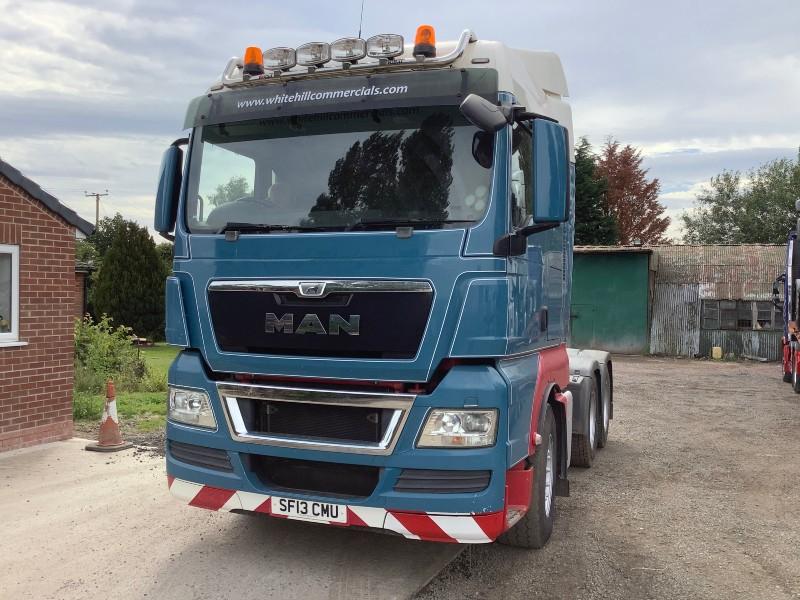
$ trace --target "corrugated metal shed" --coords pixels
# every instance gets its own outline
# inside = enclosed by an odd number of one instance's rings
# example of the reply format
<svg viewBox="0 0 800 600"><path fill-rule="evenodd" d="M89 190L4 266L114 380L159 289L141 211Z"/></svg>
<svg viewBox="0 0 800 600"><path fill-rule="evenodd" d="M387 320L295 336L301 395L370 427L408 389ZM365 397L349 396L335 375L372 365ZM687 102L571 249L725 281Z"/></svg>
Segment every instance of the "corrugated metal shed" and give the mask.
<svg viewBox="0 0 800 600"><path fill-rule="evenodd" d="M650 337L650 353L676 356L693 356L698 353L700 328L700 305L697 284L663 283L656 283L654 287Z"/></svg>
<svg viewBox="0 0 800 600"><path fill-rule="evenodd" d="M650 353L687 356L708 355L713 346L721 346L726 354L755 356L776 360L780 359L780 331L738 330L701 330L701 308L703 300L727 300L770 301L773 281L784 268L785 246L781 245L694 245L654 246L658 259L653 298L650 344Z"/></svg>

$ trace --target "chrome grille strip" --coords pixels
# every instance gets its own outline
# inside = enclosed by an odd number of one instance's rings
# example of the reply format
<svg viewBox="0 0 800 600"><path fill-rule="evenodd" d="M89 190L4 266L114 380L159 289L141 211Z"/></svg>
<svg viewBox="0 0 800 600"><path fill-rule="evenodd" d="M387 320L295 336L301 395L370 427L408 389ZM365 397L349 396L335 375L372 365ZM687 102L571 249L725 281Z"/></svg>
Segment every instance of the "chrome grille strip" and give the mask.
<svg viewBox="0 0 800 600"><path fill-rule="evenodd" d="M357 453L377 455L388 455L392 453L411 409L415 396L410 394L380 394L364 392L347 392L336 390L327 390L233 383L220 383L217 387L224 408L224 412L230 433L234 440L248 443L348 453ZM333 404L337 405L392 409L393 413L383 438L379 443L341 442L326 439L267 435L248 431L239 407L238 398L317 404Z"/></svg>
<svg viewBox="0 0 800 600"><path fill-rule="evenodd" d="M343 279L323 280L303 279L305 280L247 280L213 281L208 286L209 291L247 291L281 293L289 292L304 297L308 295L303 293L300 285L316 284L322 286L323 292L319 294L314 294L314 297L321 298L333 293L374 292L425 293L432 293L433 289L430 283L425 281L393 280L347 280Z"/></svg>

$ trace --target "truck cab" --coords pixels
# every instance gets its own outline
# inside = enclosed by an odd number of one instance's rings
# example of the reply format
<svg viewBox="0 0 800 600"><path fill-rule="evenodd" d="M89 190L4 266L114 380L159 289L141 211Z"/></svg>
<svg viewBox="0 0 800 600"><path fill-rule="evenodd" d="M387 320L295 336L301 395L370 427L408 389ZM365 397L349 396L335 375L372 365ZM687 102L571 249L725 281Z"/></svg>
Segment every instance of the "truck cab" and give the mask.
<svg viewBox="0 0 800 600"><path fill-rule="evenodd" d="M590 466L596 447L604 446L612 413L611 360L605 352L567 351L574 220L573 133L564 71L556 54L511 49L500 43L480 40L468 29L456 41L436 43L433 27L423 25L411 45L393 34L262 50L254 47L228 62L219 80L189 105L185 125L190 134L167 149L162 162L154 227L174 242L174 271L166 283L166 341L183 348L170 368L166 460L170 493L191 505L214 510L253 511L285 518L386 530L413 539L471 543L499 540L525 547L542 547L552 532L556 495L567 495L569 462Z"/></svg>

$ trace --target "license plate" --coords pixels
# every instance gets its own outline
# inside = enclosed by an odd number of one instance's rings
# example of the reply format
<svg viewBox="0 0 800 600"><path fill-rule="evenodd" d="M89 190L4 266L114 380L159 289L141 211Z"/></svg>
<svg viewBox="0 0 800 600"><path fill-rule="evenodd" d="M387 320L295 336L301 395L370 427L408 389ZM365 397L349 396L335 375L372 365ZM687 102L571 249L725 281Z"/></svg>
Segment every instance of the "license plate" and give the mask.
<svg viewBox="0 0 800 600"><path fill-rule="evenodd" d="M286 498L272 497L271 509L273 514L285 516L296 519L327 522L347 523L346 505L342 505Z"/></svg>

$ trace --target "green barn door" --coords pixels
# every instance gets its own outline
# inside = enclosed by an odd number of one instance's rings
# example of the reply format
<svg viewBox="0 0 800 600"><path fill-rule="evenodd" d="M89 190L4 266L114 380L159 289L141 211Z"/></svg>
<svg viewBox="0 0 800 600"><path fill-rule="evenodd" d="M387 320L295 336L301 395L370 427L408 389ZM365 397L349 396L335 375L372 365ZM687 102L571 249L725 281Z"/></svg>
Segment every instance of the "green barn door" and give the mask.
<svg viewBox="0 0 800 600"><path fill-rule="evenodd" d="M571 335L571 341L570 346L578 348L595 348L595 306L590 304L572 304L570 317Z"/></svg>

